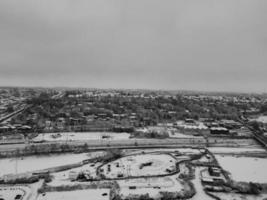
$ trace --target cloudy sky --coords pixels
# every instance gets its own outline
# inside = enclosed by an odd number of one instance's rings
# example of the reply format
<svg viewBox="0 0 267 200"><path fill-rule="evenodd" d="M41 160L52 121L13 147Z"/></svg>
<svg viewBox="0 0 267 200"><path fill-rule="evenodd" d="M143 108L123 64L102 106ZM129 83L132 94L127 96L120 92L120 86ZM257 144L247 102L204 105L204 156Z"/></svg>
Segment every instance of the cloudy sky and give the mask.
<svg viewBox="0 0 267 200"><path fill-rule="evenodd" d="M82 87L117 88L177 89L215 91L244 91L267 92L267 0L261 0L100 0L0 0L0 86L59 86Z"/></svg>

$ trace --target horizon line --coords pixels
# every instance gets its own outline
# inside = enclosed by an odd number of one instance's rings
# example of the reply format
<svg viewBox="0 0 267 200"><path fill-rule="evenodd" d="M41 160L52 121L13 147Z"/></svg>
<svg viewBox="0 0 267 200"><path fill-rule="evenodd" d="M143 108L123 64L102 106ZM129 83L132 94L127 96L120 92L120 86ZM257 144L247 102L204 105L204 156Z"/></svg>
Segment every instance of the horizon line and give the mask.
<svg viewBox="0 0 267 200"><path fill-rule="evenodd" d="M218 91L213 90L209 90L189 89L167 89L139 88L112 88L98 87L72 86L28 86L24 85L20 86L2 85L0 85L0 88L33 88L52 89L73 89L92 90L116 90L121 91L125 90L132 91L144 91L171 92L176 92L195 93L219 93L238 94L260 94L262 95L267 94L267 92L261 91L256 92L244 91L226 91L228 90L222 91L218 90Z"/></svg>

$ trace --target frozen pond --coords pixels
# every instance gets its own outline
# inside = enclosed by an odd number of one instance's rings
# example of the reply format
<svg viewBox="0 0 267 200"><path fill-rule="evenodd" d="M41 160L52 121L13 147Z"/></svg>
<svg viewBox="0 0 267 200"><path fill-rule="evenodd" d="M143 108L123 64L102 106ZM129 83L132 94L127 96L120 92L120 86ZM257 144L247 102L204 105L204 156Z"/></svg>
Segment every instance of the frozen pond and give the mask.
<svg viewBox="0 0 267 200"><path fill-rule="evenodd" d="M35 141L66 141L85 140L99 140L103 139L114 140L118 140L129 139L130 135L129 133L123 133L105 132L67 132L63 133L48 133L40 134L32 140Z"/></svg>
<svg viewBox="0 0 267 200"><path fill-rule="evenodd" d="M76 163L94 156L96 156L95 153L84 153L80 154L59 154L40 156L32 156L20 158L10 158L0 159L0 176L4 175L5 174L16 173L16 165L17 167L17 173L29 172L30 171L39 170L48 168L53 167L70 164ZM97 154L101 153L102 152L97 152Z"/></svg>
<svg viewBox="0 0 267 200"><path fill-rule="evenodd" d="M238 181L243 181L250 182L248 181L263 183L267 183L267 175L266 171L267 167L267 159L265 158L259 158L245 157L225 156L217 155L215 156L220 164L223 168L224 169L231 173L233 180Z"/></svg>

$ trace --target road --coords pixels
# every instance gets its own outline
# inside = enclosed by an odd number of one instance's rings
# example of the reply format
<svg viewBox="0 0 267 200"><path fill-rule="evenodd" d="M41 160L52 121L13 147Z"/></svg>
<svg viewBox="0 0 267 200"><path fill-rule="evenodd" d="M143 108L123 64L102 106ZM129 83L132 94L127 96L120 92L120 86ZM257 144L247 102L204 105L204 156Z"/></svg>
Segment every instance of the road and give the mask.
<svg viewBox="0 0 267 200"><path fill-rule="evenodd" d="M13 112L14 113L11 113L5 116L0 119L0 123L6 122L7 120L22 112L29 107L31 106L27 106L24 104L21 109L18 110Z"/></svg>
<svg viewBox="0 0 267 200"><path fill-rule="evenodd" d="M255 140L259 143L266 149L267 149L267 138L263 136L251 126L247 124L247 123L243 121L238 121L240 122L251 131Z"/></svg>
<svg viewBox="0 0 267 200"><path fill-rule="evenodd" d="M206 142L204 139L199 139L197 140L185 138L186 139L135 139L113 140L109 140L105 139L97 140L85 140L65 141L47 142L39 143L35 143L27 144L23 143L11 144L4 144L0 145L0 152L11 151L12 151L25 148L26 146L33 145L43 146L56 143L59 144L67 144L76 146L80 146L85 144L86 143L87 143L89 148L93 148L122 147L134 147L138 146L138 147L142 146L144 147L157 146L161 147L168 146L175 146L173 147L180 146L205 146Z"/></svg>
<svg viewBox="0 0 267 200"><path fill-rule="evenodd" d="M63 97L65 93L63 91L59 91L59 92L50 98L54 99L58 99Z"/></svg>

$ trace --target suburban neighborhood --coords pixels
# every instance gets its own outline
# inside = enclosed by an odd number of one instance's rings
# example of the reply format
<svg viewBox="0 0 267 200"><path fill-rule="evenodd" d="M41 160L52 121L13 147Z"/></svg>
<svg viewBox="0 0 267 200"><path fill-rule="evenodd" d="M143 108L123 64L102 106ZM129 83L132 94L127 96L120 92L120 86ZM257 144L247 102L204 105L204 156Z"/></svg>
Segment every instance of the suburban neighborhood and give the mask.
<svg viewBox="0 0 267 200"><path fill-rule="evenodd" d="M267 198L267 177L264 169L267 165L267 128L267 94L237 94L189 93L166 91L142 91L48 88L1 88L1 100L2 104L0 128L0 200L35 199L46 200L55 199L70 199L84 196L93 195L97 199L124 200L129 199L232 199L262 199ZM245 163L241 166L232 162Z"/></svg>

